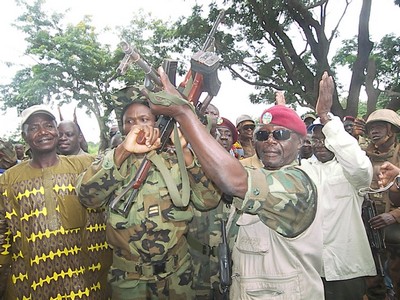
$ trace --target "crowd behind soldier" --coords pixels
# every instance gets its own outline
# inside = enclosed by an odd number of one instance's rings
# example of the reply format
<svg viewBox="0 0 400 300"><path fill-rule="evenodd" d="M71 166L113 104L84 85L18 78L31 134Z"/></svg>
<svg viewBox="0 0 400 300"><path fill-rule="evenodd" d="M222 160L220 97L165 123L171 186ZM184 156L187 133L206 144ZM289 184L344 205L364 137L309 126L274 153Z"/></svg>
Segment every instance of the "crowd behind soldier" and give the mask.
<svg viewBox="0 0 400 300"><path fill-rule="evenodd" d="M136 105L129 105L122 114L125 139L121 139L91 165L94 157L86 155L80 159L70 158L70 165L74 170L68 181L74 187L76 177L81 174L79 188L83 205L73 206L74 212L68 210L65 218L63 204L59 203L61 211L48 217L39 216L30 220L32 236L46 230L77 230L86 240L81 253L76 253L71 261L59 257L65 266L81 266L86 270L78 279L82 283L84 299L107 299L110 295L104 274L108 271L108 280L113 287L113 299L145 299L150 293L161 299L208 299L211 292L217 300L220 296L217 251L220 240L219 218L228 219L228 209L232 213L229 220L233 266L233 273L230 299L248 299L254 293L263 295L280 293L293 295L294 299L363 299L364 293L369 300L400 298L400 212L400 179L396 180L400 170L400 156L397 135L400 131L400 116L392 110L382 109L373 112L365 122L362 118L345 117L340 128L337 118L326 118L330 100L321 100L333 86L321 87L316 112L318 118L297 118L282 102L263 112L258 126L249 115L239 116L236 127L226 118L214 118L208 129L212 135L212 141L201 129L189 111L174 102L171 108L150 104L151 108L159 114L171 115L180 121L182 132L189 143L184 156L189 173L195 169L203 180L197 194L191 196L191 201L204 211L219 205L188 225L197 206L189 206L183 211L173 205L165 209L158 203L158 213L152 214L157 209L145 201L140 202L147 215L131 213L128 218L122 218L112 211L108 212L108 225L100 224L106 216L93 213L107 210L111 199L118 195L135 172L123 163L131 158L135 169L146 152L155 150L159 144L157 129L152 129L155 119L145 101L138 103L146 108L133 109ZM49 295L75 293L79 287L68 282L69 278L55 279L41 289L33 289L36 280L46 275L31 266L25 266L22 259L10 260L10 254L19 249L27 257L37 257L46 250L36 242L26 248L24 238L9 244L8 234L18 236L18 231L6 231L19 222L18 215L5 218L13 209L17 191L15 183L25 187L32 178L17 179L16 174L29 168L28 176L35 176L33 170L40 167L57 177L65 172L55 167L58 161L64 161L58 154L69 155L82 154L82 133L76 121L61 121L57 129L51 127L56 117L45 107L36 110L34 106L23 122L22 135L32 153L32 159L23 154L26 148L21 144L0 142L0 163L4 163L4 171L22 162L21 166L15 167L0 177L0 187L3 194L0 199L0 246L4 251L0 257L3 299L16 299L17 295L43 298ZM386 254L386 277L377 276L360 217L361 199L357 190L367 186L376 189L395 181L389 191L371 194L378 208L378 215L370 220L371 228L385 230ZM156 235L159 218L163 222L179 223L183 231L170 232L167 239L184 237L189 227L212 234L201 241L200 246L207 250L202 260L193 259L177 254L180 262L168 268L170 251L176 252L174 243L158 241ZM294 268L300 277L307 281L307 285L287 286L269 277L274 272L286 273L281 268ZM253 154L237 163L231 158L235 150L233 145L237 135L242 136L242 144L254 146ZM62 199L76 198L75 192L55 197L44 184L43 198L26 196L45 208L47 196ZM296 220L285 214L286 205L282 211L276 211L279 200L294 205L289 209L300 209L295 205L304 205ZM105 235L105 226L114 249L114 263L112 267ZM194 257L200 248L198 242L190 242L189 234L187 246ZM29 132L31 125L40 127L42 138L29 139L36 133ZM22 270L32 275L28 281L11 275ZM92 268L98 262L101 268L90 275L87 257L91 257ZM371 184L365 155L364 150L373 166L373 176ZM289 191L287 172L292 172L290 180L294 177L296 190ZM218 187L205 188L204 172ZM142 145L137 140L138 131L145 132L146 144ZM174 93L166 78L162 77L166 92ZM219 115L218 109L210 104L207 114ZM292 124L280 122L281 115L290 116ZM143 270L132 269L130 261L134 261ZM313 150L303 154L307 139L311 141L308 150ZM103 175L111 176L116 183L101 179ZM95 256L90 246L96 244L100 245ZM331 84L330 77L325 76L320 83ZM279 249L279 253L272 251L265 241ZM300 125L300 120L304 126L310 125L308 135ZM351 142L344 131L355 138L358 143ZM62 238L61 245L72 246L69 241ZM301 227L297 222L300 215L305 219ZM285 130L291 131L289 138L283 139ZM177 161L171 160L167 165L172 168ZM20 290L12 288L12 283L19 284ZM307 198L303 195L306 186L309 191ZM76 212L85 217L79 222ZM205 283L199 290L196 284L200 282ZM299 170L305 171L306 177L302 178ZM43 228L35 224L40 218ZM233 200L232 205L225 203L226 199ZM251 280L254 276L260 277L258 282ZM160 193L164 200L168 191ZM230 157L223 153L221 148L230 153ZM147 185L142 197L147 197ZM128 233L133 243L127 243ZM54 234L54 240L60 239L60 235ZM21 229L24 237L30 234ZM221 193L228 197L221 201ZM347 199L349 204L337 200ZM151 234L144 239L142 233ZM139 248L132 252L132 245ZM256 240L261 246L254 247ZM181 137L185 147L187 141ZM101 188L92 188L93 184ZM279 183L281 190L274 183Z"/></svg>

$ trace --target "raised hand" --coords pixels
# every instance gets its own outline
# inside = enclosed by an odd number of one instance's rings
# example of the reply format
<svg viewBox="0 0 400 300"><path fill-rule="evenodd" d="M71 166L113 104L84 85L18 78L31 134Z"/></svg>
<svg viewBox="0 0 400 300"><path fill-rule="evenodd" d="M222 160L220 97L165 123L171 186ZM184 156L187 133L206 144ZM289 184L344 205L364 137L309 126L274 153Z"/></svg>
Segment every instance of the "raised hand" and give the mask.
<svg viewBox="0 0 400 300"><path fill-rule="evenodd" d="M332 76L328 76L328 73L325 71L319 84L319 94L316 106L316 111L317 115L321 118L321 123L324 124L324 121L328 121L326 119L328 112L330 112L332 106L333 100L334 84Z"/></svg>

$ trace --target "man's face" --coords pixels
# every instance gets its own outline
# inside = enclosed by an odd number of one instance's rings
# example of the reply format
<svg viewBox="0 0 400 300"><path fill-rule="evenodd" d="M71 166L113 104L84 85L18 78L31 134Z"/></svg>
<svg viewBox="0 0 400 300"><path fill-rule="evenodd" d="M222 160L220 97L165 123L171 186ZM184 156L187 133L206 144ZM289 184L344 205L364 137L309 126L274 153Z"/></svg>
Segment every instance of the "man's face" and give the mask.
<svg viewBox="0 0 400 300"><path fill-rule="evenodd" d="M307 134L307 135L304 139L302 145L300 149L300 157L306 159L311 157L313 153L311 142L311 134Z"/></svg>
<svg viewBox="0 0 400 300"><path fill-rule="evenodd" d="M36 153L45 153L55 151L58 144L58 132L55 121L49 115L45 114L38 113L31 116L24 125L22 135L24 139L29 146L33 154Z"/></svg>
<svg viewBox="0 0 400 300"><path fill-rule="evenodd" d="M21 144L16 144L14 148L15 148L16 154L18 159L23 159L25 155L25 150L23 145Z"/></svg>
<svg viewBox="0 0 400 300"><path fill-rule="evenodd" d="M219 117L219 112L217 108L214 105L210 104L209 104L206 109L204 113L205 115L209 115L211 119L211 125L215 127L217 123L217 121Z"/></svg>
<svg viewBox="0 0 400 300"><path fill-rule="evenodd" d="M266 169L271 170L275 170L280 168L283 166L291 164L296 158L302 143L301 138L294 132L282 126L267 124L260 127L255 134L255 146L258 157L263 163ZM267 134L268 138L266 140Z"/></svg>
<svg viewBox="0 0 400 300"><path fill-rule="evenodd" d="M244 137L250 139L252 139L255 127L255 126L254 122L250 121L242 121L238 126L238 130L239 136Z"/></svg>
<svg viewBox="0 0 400 300"><path fill-rule="evenodd" d="M130 105L123 115L123 126L124 134L126 135L130 132L131 128L135 125L149 125L154 126L155 124L155 117L152 113L150 109L150 108L145 105L139 103L135 103L131 105Z"/></svg>
<svg viewBox="0 0 400 300"><path fill-rule="evenodd" d="M217 129L219 133L217 140L228 152L232 148L233 142L233 137L232 133L229 128L228 128L224 126L217 126Z"/></svg>
<svg viewBox="0 0 400 300"><path fill-rule="evenodd" d="M343 122L344 128L346 132L348 132L351 136L353 132L353 130L354 122L351 120L347 120Z"/></svg>
<svg viewBox="0 0 400 300"><path fill-rule="evenodd" d="M368 136L372 142L373 144L378 145L382 144L388 140L389 134L388 127L389 127L387 122L380 121L376 121L369 124L368 124L367 128L367 132Z"/></svg>
<svg viewBox="0 0 400 300"><path fill-rule="evenodd" d="M324 143L325 141L325 137L323 133L322 132L322 126L316 126L313 131L311 141L313 152L319 161L324 163L333 159L334 157L334 153L330 151L326 148Z"/></svg>
<svg viewBox="0 0 400 300"><path fill-rule="evenodd" d="M78 154L81 148L80 143L82 139L82 135L80 134L79 130L76 125L71 121L66 122L61 122L58 127L59 135L58 149L60 154L67 155L73 155Z"/></svg>

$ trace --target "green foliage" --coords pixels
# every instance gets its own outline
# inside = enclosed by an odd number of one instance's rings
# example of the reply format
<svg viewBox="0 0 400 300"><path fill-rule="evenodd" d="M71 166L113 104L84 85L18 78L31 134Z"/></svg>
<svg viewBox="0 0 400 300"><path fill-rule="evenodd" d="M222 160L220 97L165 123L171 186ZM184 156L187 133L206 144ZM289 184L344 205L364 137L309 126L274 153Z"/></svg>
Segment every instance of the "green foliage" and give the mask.
<svg viewBox="0 0 400 300"><path fill-rule="evenodd" d="M113 52L109 45L104 45L99 42L99 35L109 29L98 32L91 24L91 16L86 16L77 24L64 24L64 14L55 13L49 16L42 11L43 0L38 0L30 6L27 1L21 1L21 16L17 19L16 27L26 34L27 47L25 54L30 56L36 63L21 70L16 73L10 84L0 86L0 94L3 100L3 109L10 107L15 107L20 111L32 105L43 103L55 106L60 106L73 100L77 101L77 105L96 117L101 132L100 137L103 146L108 143L106 134L110 120L110 114L125 103L114 102L111 95L125 85L135 85L142 84L144 77L144 73L136 68L130 68L126 75L115 79L109 87L106 83L111 78L124 55L121 49L117 49ZM122 29L119 35L130 43L134 41L136 46L158 66L162 58L168 56L168 42L175 34L162 22L140 13L133 17L129 27ZM159 53L156 60L154 53Z"/></svg>
<svg viewBox="0 0 400 300"><path fill-rule="evenodd" d="M98 154L100 144L98 143L94 143L90 141L88 143L88 153L91 154Z"/></svg>

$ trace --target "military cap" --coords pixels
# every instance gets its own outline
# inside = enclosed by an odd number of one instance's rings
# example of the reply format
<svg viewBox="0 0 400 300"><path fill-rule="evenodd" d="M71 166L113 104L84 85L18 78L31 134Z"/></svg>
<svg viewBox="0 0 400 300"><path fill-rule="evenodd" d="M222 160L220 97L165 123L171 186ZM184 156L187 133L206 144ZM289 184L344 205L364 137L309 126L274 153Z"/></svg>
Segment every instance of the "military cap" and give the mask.
<svg viewBox="0 0 400 300"><path fill-rule="evenodd" d="M264 110L260 118L260 124L272 124L282 126L295 132L302 136L306 136L307 132L306 127L303 121L294 110L290 108L283 105L276 105Z"/></svg>
<svg viewBox="0 0 400 300"><path fill-rule="evenodd" d="M223 117L219 117L217 121L217 127L224 127L228 128L231 132L232 133L233 143L234 143L237 141L238 137L238 133L236 128L232 122L231 122L227 119Z"/></svg>

